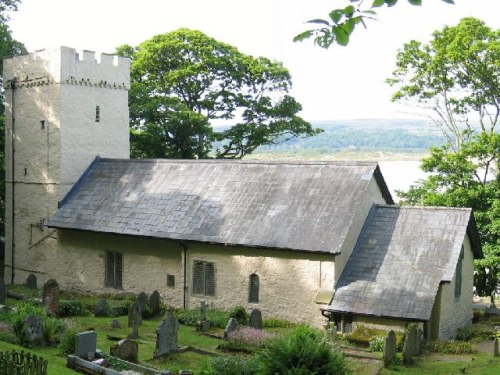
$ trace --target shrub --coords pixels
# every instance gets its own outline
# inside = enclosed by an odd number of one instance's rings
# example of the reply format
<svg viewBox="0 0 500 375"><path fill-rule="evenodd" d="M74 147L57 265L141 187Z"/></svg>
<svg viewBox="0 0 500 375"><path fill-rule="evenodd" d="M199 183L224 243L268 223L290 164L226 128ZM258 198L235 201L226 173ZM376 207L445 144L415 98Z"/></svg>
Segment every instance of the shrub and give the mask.
<svg viewBox="0 0 500 375"><path fill-rule="evenodd" d="M270 319L263 319L263 327L268 328L292 328L297 326L297 324L286 320L273 318L268 318Z"/></svg>
<svg viewBox="0 0 500 375"><path fill-rule="evenodd" d="M195 308L196 309L185 309L187 310L180 309L174 311L174 315L179 321L182 324L190 326L196 326L200 319L200 313L199 309ZM228 312L216 309L207 309L207 318L211 323L212 326L224 329L226 326L229 319L229 314Z"/></svg>
<svg viewBox="0 0 500 375"><path fill-rule="evenodd" d="M330 346L324 339L320 331L306 326L299 326L292 331L290 335L273 339L269 341L265 348L258 356L261 366L262 375L288 374L293 375L307 375L311 374L320 375L328 375L332 374L341 375L352 373L344 356L340 351Z"/></svg>
<svg viewBox="0 0 500 375"><path fill-rule="evenodd" d="M379 337L384 338L387 336L388 331L380 329L369 328L362 325L358 325L355 331L345 336L346 340L351 343L357 345L365 347L370 347L370 343L374 340ZM398 351L401 351L404 343L404 333L399 331L395 331L396 339L396 346ZM382 347L384 341L382 338Z"/></svg>
<svg viewBox="0 0 500 375"><path fill-rule="evenodd" d="M231 351L237 351L250 353L254 353L263 348L266 342L272 337L263 330L256 329L249 327L243 327L231 333L228 336L228 340L219 345L219 349Z"/></svg>
<svg viewBox="0 0 500 375"><path fill-rule="evenodd" d="M66 355L73 354L75 350L76 334L76 330L67 330L63 336L62 337L59 346L63 355Z"/></svg>
<svg viewBox="0 0 500 375"><path fill-rule="evenodd" d="M220 356L212 359L209 363L208 367L200 373L203 375L253 375L257 373L258 365L257 361L253 358L247 358L240 356Z"/></svg>
<svg viewBox="0 0 500 375"><path fill-rule="evenodd" d="M229 317L232 318L236 319L236 320L240 325L244 325L248 324L248 321L249 317L245 307L241 306L235 306L229 313Z"/></svg>
<svg viewBox="0 0 500 375"><path fill-rule="evenodd" d="M461 341L441 341L432 341L426 344L425 349L431 352L435 352L441 354L450 354L454 355L459 354L472 354L477 353L477 350L473 344L469 342Z"/></svg>
<svg viewBox="0 0 500 375"><path fill-rule="evenodd" d="M75 300L60 300L56 313L58 317L85 316L89 314L89 312L86 308L83 302L79 300L73 299Z"/></svg>
<svg viewBox="0 0 500 375"><path fill-rule="evenodd" d="M476 325L471 325L457 330L456 340L465 341L482 341L494 338L495 332L495 327L480 326Z"/></svg>
<svg viewBox="0 0 500 375"><path fill-rule="evenodd" d="M379 337L381 336L377 337L376 337L369 342L369 347L372 352L383 352L385 343L383 342L385 341L384 337Z"/></svg>

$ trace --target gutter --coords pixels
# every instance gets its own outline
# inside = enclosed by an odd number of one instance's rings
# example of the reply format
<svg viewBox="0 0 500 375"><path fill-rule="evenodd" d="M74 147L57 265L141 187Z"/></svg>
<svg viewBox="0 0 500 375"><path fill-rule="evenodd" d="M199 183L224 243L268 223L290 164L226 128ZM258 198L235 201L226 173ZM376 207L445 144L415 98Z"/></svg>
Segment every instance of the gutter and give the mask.
<svg viewBox="0 0 500 375"><path fill-rule="evenodd" d="M11 206L11 271L11 284L14 284L15 276L15 145L15 94L15 84L16 78L12 78L14 79L9 80L9 86L11 89L11 179L12 183Z"/></svg>

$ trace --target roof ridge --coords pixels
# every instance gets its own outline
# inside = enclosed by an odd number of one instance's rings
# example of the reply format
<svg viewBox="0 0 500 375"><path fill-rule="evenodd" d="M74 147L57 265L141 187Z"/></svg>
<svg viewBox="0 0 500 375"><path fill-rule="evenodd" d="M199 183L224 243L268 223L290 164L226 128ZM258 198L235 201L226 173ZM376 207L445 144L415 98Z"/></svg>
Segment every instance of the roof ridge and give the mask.
<svg viewBox="0 0 500 375"><path fill-rule="evenodd" d="M232 163L233 164L250 164L273 165L328 165L351 166L377 166L379 162L373 161L340 161L318 160L298 160L294 161L286 160L252 160L230 159L163 159L159 158L155 159L128 159L106 158L100 158L98 162L123 162L146 163L180 163L193 164L197 163L216 164Z"/></svg>
<svg viewBox="0 0 500 375"><path fill-rule="evenodd" d="M408 209L409 210L445 210L466 211L472 211L472 208L464 207L459 207L437 206L413 206L393 205L381 204L377 204L377 207L386 208Z"/></svg>

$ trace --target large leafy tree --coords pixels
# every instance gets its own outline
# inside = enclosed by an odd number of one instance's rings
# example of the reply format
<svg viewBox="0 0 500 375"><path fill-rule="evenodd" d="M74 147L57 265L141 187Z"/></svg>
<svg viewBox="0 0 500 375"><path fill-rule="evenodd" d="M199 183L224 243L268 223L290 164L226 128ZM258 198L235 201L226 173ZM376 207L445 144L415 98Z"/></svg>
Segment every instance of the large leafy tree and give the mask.
<svg viewBox="0 0 500 375"><path fill-rule="evenodd" d="M328 48L335 43L342 46L348 45L350 37L357 25L363 25L366 29L366 21L373 19L378 15L375 9L383 6L392 7L398 4L398 0L370 0L365 2L365 0L349 0L350 4L343 7L334 9L330 11L327 18L320 18L307 21L307 23L313 25L313 28L307 30L296 36L293 41L302 41L306 39L313 38L315 44L323 48ZM418 6L422 5L422 0L406 0L412 5ZM440 0L449 4L454 4L454 0Z"/></svg>
<svg viewBox="0 0 500 375"><path fill-rule="evenodd" d="M0 3L0 87L2 87L0 90L0 235L3 236L5 229L4 225L5 205L5 172L4 159L5 137L4 101L3 80L3 59L8 57L27 52L23 44L13 39L9 28L7 24L8 18L6 11L11 11L16 10L20 0L1 0Z"/></svg>
<svg viewBox="0 0 500 375"><path fill-rule="evenodd" d="M132 83L129 96L131 127L132 157L184 158L204 158L212 156L219 158L240 158L252 152L260 145L282 142L294 137L315 135L320 131L298 116L301 106L295 99L287 94L291 86L291 78L287 69L280 64L263 57L256 58L243 54L234 47L215 40L198 31L180 29L176 31L156 36L135 48L126 45L118 48L117 52L132 59L131 76ZM216 132L212 126L214 121L223 121L232 124Z"/></svg>
<svg viewBox="0 0 500 375"><path fill-rule="evenodd" d="M427 108L442 131L448 138L448 144L438 148L432 148L430 156L422 161L421 168L431 175L400 195L404 204L411 204L473 208L486 259L476 261L475 285L478 293L488 295L495 291L500 281L500 177L498 170L500 155L500 135L496 129L500 114L500 32L486 27L481 21L471 18L465 18L457 26L447 27L434 33L433 38L427 45L414 41L407 43L397 56L397 68L388 82L398 87L393 100L408 101Z"/></svg>

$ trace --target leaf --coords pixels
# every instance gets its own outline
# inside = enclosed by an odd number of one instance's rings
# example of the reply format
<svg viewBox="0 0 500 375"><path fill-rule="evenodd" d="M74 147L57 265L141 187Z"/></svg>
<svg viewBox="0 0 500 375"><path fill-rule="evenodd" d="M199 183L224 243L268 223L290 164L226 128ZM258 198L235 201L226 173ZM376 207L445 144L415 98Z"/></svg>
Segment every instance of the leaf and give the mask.
<svg viewBox="0 0 500 375"><path fill-rule="evenodd" d="M386 3L388 7L392 7L392 6L396 5L396 4L398 0L385 0L385 4Z"/></svg>
<svg viewBox="0 0 500 375"><path fill-rule="evenodd" d="M408 0L408 2L412 5L417 6L421 6L422 4L422 0Z"/></svg>
<svg viewBox="0 0 500 375"><path fill-rule="evenodd" d="M385 4L385 0L374 0L372 4L372 8L376 7L380 7L384 5Z"/></svg>
<svg viewBox="0 0 500 375"><path fill-rule="evenodd" d="M367 14L376 15L377 13L375 11L371 10L366 10L361 13L363 13Z"/></svg>
<svg viewBox="0 0 500 375"><path fill-rule="evenodd" d="M313 35L313 31L311 30L307 30L297 35L293 38L293 42L299 42L309 38Z"/></svg>
<svg viewBox="0 0 500 375"><path fill-rule="evenodd" d="M329 15L332 21L336 24L338 24L338 23L343 16L343 14L344 14L342 9L336 9L331 12L330 13Z"/></svg>
<svg viewBox="0 0 500 375"><path fill-rule="evenodd" d="M441 0L444 1L446 3L454 5L455 4L454 0Z"/></svg>
<svg viewBox="0 0 500 375"><path fill-rule="evenodd" d="M352 5L348 5L350 6L345 7L343 11L346 16L349 17L354 13L355 9Z"/></svg>
<svg viewBox="0 0 500 375"><path fill-rule="evenodd" d="M332 30L334 32L336 39L337 43L342 46L344 46L348 45L349 41L349 35L344 29L342 26L337 26L339 27L333 27Z"/></svg>
<svg viewBox="0 0 500 375"><path fill-rule="evenodd" d="M355 24L360 20L353 19L349 19L351 20L346 21L343 27L343 28L346 32L346 33L350 35L353 31L355 27Z"/></svg>
<svg viewBox="0 0 500 375"><path fill-rule="evenodd" d="M329 26L330 26L330 23L328 21L321 19L312 19L314 20L310 20L305 23L322 24Z"/></svg>

